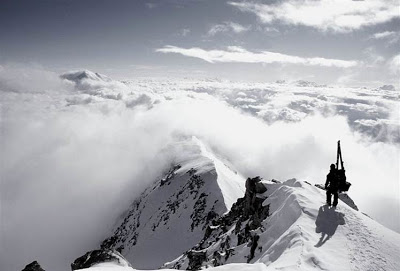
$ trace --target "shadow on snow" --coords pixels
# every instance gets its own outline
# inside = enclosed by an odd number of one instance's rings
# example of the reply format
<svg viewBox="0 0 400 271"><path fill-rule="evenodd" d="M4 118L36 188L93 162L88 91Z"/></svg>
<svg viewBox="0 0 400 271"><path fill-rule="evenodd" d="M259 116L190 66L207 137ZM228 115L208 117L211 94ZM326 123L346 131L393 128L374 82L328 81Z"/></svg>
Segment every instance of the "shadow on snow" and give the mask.
<svg viewBox="0 0 400 271"><path fill-rule="evenodd" d="M314 247L320 247L335 234L336 230L339 225L345 225L344 213L336 212L336 208L331 208L327 205L324 205L319 208L319 212L315 223L316 225L316 233L322 233L318 243Z"/></svg>

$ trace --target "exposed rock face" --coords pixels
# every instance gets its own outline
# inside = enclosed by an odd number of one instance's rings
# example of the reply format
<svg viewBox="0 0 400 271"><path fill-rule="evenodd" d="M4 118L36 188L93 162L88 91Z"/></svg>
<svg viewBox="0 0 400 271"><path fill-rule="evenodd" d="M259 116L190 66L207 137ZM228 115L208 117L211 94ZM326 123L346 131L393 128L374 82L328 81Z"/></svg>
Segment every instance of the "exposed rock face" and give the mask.
<svg viewBox="0 0 400 271"><path fill-rule="evenodd" d="M40 265L37 261L33 261L33 262L27 265L22 271L45 271Z"/></svg>
<svg viewBox="0 0 400 271"><path fill-rule="evenodd" d="M221 217L216 217L206 229L203 239L193 248L174 261L166 264L165 267L178 269L197 270L206 265L218 266L226 263L228 259L236 253L236 249L245 247L249 247L247 257L247 263L253 259L258 247L259 233L262 231L261 222L269 216L269 205L263 206L263 203L266 198L264 193L268 190L261 182L260 177L246 179L246 189L244 197L238 199L227 214Z"/></svg>
<svg viewBox="0 0 400 271"><path fill-rule="evenodd" d="M107 262L114 262L122 266L130 266L130 264L121 254L114 250L93 250L78 258L71 264L71 269L74 270L88 268L96 264Z"/></svg>
<svg viewBox="0 0 400 271"><path fill-rule="evenodd" d="M201 268L203 262L206 261L207 257L206 253L205 251L201 251L190 250L187 254L189 261L188 271L189 270L197 270Z"/></svg>

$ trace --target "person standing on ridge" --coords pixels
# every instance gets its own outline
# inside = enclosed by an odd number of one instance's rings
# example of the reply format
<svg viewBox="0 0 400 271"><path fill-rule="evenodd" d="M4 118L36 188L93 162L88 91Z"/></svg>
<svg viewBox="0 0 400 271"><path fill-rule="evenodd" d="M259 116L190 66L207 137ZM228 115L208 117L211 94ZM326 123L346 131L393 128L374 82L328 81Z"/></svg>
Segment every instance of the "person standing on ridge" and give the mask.
<svg viewBox="0 0 400 271"><path fill-rule="evenodd" d="M337 170L335 165L331 163L330 167L330 171L327 176L327 179L325 185L326 193L327 197L326 204L331 207L331 201L332 193L334 197L333 206L336 207L338 203L338 195L339 183Z"/></svg>

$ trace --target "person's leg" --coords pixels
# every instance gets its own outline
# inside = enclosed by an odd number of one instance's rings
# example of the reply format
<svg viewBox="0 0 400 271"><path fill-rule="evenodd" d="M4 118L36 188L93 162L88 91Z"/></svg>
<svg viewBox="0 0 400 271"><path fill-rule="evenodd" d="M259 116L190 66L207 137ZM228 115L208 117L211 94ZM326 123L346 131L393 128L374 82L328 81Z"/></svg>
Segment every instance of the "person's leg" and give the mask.
<svg viewBox="0 0 400 271"><path fill-rule="evenodd" d="M328 190L326 192L327 199L326 197L326 204L330 206L331 204L331 192L332 191Z"/></svg>
<svg viewBox="0 0 400 271"><path fill-rule="evenodd" d="M333 206L337 206L338 202L338 191L336 191L333 193L334 197Z"/></svg>

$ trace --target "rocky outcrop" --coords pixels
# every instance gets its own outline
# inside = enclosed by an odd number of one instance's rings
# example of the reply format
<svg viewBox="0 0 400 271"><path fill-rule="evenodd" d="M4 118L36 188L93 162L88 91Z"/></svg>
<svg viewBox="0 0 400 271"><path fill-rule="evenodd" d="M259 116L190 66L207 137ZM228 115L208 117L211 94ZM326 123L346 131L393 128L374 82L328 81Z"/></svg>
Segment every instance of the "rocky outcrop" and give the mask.
<svg viewBox="0 0 400 271"><path fill-rule="evenodd" d="M199 270L201 267L203 262L206 261L207 258L206 251L201 251L189 250L187 254L189 261L188 271L189 270Z"/></svg>
<svg viewBox="0 0 400 271"><path fill-rule="evenodd" d="M107 262L113 262L121 266L131 266L129 262L118 252L115 250L93 250L78 258L71 264L71 269L74 270L88 268L96 264Z"/></svg>
<svg viewBox="0 0 400 271"><path fill-rule="evenodd" d="M248 263L252 260L257 252L260 231L262 231L261 222L269 216L269 206L262 205L266 198L265 192L268 190L261 181L260 177L246 179L246 189L244 197L240 198L233 205L228 213L221 217L217 217L211 220L211 224L208 226L202 239L197 245L185 253L179 258L172 262L166 264L165 267L179 269L198 270L205 266L217 266L225 264L236 252L237 247L249 247L246 258Z"/></svg>
<svg viewBox="0 0 400 271"><path fill-rule="evenodd" d="M22 271L45 271L40 265L37 261L33 261L33 262L27 265Z"/></svg>

